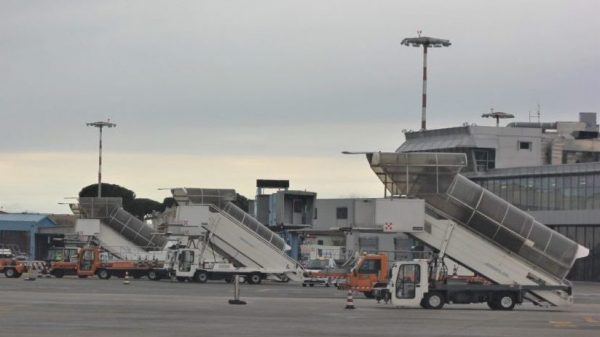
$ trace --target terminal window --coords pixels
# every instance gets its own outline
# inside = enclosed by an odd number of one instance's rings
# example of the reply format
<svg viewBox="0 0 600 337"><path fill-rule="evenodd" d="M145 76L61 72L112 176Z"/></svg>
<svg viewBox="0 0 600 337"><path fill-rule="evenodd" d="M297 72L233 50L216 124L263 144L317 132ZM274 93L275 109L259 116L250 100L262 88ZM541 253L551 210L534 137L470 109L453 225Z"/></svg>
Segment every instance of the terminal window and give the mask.
<svg viewBox="0 0 600 337"><path fill-rule="evenodd" d="M336 209L336 219L347 219L348 217L348 211L347 207L339 207L337 208Z"/></svg>
<svg viewBox="0 0 600 337"><path fill-rule="evenodd" d="M519 141L519 150L531 150L532 148L532 143L530 142L525 142Z"/></svg>

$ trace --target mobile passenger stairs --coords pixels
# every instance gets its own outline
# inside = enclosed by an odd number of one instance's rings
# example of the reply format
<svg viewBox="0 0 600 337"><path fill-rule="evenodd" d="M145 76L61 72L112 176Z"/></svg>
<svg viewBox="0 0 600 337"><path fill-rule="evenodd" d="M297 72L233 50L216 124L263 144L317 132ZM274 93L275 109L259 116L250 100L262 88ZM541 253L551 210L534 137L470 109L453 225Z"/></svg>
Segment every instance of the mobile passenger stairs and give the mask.
<svg viewBox="0 0 600 337"><path fill-rule="evenodd" d="M238 274L257 275L264 279L268 276L273 276L282 281L294 280L301 281L304 268L287 254L289 247L282 238L233 203L236 197L235 189L174 188L171 193L177 202L178 220L186 222L191 225L200 225L206 232L204 238L209 248L220 256L227 259L237 270Z"/></svg>
<svg viewBox="0 0 600 337"><path fill-rule="evenodd" d="M573 303L571 283L565 278L576 259L587 256L589 250L537 221L530 215L459 174L460 170L466 166L467 160L465 154L445 153L395 153L367 152L366 156L371 168L385 186L385 192L392 195L376 201L376 223L389 232L404 232L432 247L441 257L446 256L490 280L493 286L462 286L462 291L447 284L435 284L435 275L429 275L427 264L420 260L396 263L388 287L393 303L398 306L415 303L425 307L436 308L435 303L477 303L487 301L492 309L502 309L501 300L513 305L527 300L537 305L550 306L561 306Z"/></svg>

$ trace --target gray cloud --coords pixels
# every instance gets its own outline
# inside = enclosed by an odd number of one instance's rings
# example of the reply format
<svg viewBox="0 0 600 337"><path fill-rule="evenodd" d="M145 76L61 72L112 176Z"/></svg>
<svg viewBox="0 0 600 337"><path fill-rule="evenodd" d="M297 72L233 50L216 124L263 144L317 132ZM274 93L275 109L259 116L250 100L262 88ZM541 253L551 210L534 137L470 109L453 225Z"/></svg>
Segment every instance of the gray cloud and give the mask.
<svg viewBox="0 0 600 337"><path fill-rule="evenodd" d="M107 147L124 151L204 153L215 151L232 153L257 151L277 155L293 149L298 153L328 153L342 148L380 147L393 149L402 141L401 128L418 128L421 54L418 49L402 47L399 40L422 28L426 34L452 39L453 47L430 51L430 127L456 125L463 122L492 123L478 118L491 107L516 114L524 120L539 100L546 119L574 119L577 111L598 111L598 99L600 50L595 42L600 25L595 17L599 7L596 1L508 1L498 2L466 1L421 1L412 3L396 1L92 1L3 1L0 6L0 113L1 151L80 151L96 149L95 131L83 127L85 122L111 117L120 127L107 132ZM349 138L347 130L335 125L346 125L354 132L364 126L360 134ZM310 139L305 144L295 137Z"/></svg>

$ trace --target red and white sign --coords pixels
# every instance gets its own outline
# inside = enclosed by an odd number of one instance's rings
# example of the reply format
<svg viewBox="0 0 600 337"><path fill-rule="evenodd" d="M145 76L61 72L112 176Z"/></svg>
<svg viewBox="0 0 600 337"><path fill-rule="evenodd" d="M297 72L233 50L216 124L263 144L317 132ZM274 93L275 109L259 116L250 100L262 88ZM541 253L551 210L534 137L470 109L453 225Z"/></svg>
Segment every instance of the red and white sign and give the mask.
<svg viewBox="0 0 600 337"><path fill-rule="evenodd" d="M393 231L393 224L390 222L386 222L383 227L383 231L385 232L389 232Z"/></svg>

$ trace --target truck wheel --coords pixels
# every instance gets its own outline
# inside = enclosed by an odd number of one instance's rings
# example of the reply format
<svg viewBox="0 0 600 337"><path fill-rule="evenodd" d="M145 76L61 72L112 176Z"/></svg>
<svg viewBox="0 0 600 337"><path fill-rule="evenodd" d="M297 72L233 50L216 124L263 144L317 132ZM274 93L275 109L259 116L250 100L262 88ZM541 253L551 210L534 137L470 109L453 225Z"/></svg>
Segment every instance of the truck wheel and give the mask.
<svg viewBox="0 0 600 337"><path fill-rule="evenodd" d="M160 276L157 271L153 270L150 270L147 275L148 279L155 281L156 281L160 280Z"/></svg>
<svg viewBox="0 0 600 337"><path fill-rule="evenodd" d="M302 287L306 287L308 285L306 283L302 283Z"/></svg>
<svg viewBox="0 0 600 337"><path fill-rule="evenodd" d="M444 298L442 294L437 292L433 292L426 294L426 295L424 299L424 304L427 309L441 309L444 305Z"/></svg>
<svg viewBox="0 0 600 337"><path fill-rule="evenodd" d="M108 279L111 277L110 273L105 269L101 269L97 272L97 276L101 279L107 280Z"/></svg>
<svg viewBox="0 0 600 337"><path fill-rule="evenodd" d="M188 281L187 277L176 277L177 281L180 282L184 282Z"/></svg>
<svg viewBox="0 0 600 337"><path fill-rule="evenodd" d="M309 285L310 287L314 287L314 283L310 283Z"/></svg>
<svg viewBox="0 0 600 337"><path fill-rule="evenodd" d="M195 276L195 280L200 283L206 283L208 280L208 273L204 271L199 271Z"/></svg>
<svg viewBox="0 0 600 337"><path fill-rule="evenodd" d="M57 278L62 278L64 276L64 272L61 270L54 270L50 273Z"/></svg>
<svg viewBox="0 0 600 337"><path fill-rule="evenodd" d="M8 268L6 269L5 269L4 273L7 278L16 278L16 274L17 274L16 270L12 268Z"/></svg>
<svg viewBox="0 0 600 337"><path fill-rule="evenodd" d="M372 291L367 291L363 292L364 296L369 299L371 299L375 298L374 292Z"/></svg>
<svg viewBox="0 0 600 337"><path fill-rule="evenodd" d="M258 273L253 273L248 277L247 282L250 284L260 284L262 280L262 278L260 274Z"/></svg>
<svg viewBox="0 0 600 337"><path fill-rule="evenodd" d="M498 309L495 299L491 299L487 301L487 303L488 307L492 310L498 310Z"/></svg>
<svg viewBox="0 0 600 337"><path fill-rule="evenodd" d="M495 306L497 310L501 310L506 311L513 310L516 304L514 296L510 293L503 293L498 296L497 295Z"/></svg>

